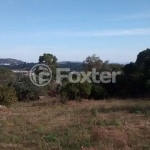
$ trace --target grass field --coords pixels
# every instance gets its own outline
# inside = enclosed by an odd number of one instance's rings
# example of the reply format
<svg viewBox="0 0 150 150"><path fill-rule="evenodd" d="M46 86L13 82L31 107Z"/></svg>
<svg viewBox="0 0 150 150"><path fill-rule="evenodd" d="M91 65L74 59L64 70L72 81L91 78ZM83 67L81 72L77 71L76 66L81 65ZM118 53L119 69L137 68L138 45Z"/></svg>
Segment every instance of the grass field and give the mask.
<svg viewBox="0 0 150 150"><path fill-rule="evenodd" d="M45 98L45 99L37 101L32 102L18 103L11 108L0 109L0 150L68 150L134 150L150 150L150 101L117 100L101 101L88 101L84 100L80 103L73 101L68 102L66 105L63 105L55 103L55 99Z"/></svg>

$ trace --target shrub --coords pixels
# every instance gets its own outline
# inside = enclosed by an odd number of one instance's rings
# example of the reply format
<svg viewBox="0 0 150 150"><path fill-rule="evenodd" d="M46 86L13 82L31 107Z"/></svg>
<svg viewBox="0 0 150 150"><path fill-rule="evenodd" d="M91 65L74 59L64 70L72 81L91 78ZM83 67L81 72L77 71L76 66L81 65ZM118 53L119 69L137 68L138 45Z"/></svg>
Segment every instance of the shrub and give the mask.
<svg viewBox="0 0 150 150"><path fill-rule="evenodd" d="M4 85L0 85L0 103L1 105L5 105L5 106L9 107L14 103L17 101L16 93L13 87L11 87Z"/></svg>
<svg viewBox="0 0 150 150"><path fill-rule="evenodd" d="M16 75L10 70L5 68L0 67L0 84L9 84L11 82L16 79Z"/></svg>
<svg viewBox="0 0 150 150"><path fill-rule="evenodd" d="M62 92L60 96L60 101L62 104L66 104L66 103L68 99L66 94L68 94L66 92Z"/></svg>
<svg viewBox="0 0 150 150"><path fill-rule="evenodd" d="M17 98L18 96L19 101L30 100L37 100L39 96L43 96L44 95L47 93L47 89L45 88L44 90L44 87L39 87L34 85L30 80L28 76L20 75L16 78L18 79L13 83L13 87L14 87L17 93Z"/></svg>
<svg viewBox="0 0 150 150"><path fill-rule="evenodd" d="M93 85L92 88L91 97L95 99L95 100L102 99L106 98L107 94L106 90L102 87L98 85Z"/></svg>
<svg viewBox="0 0 150 150"><path fill-rule="evenodd" d="M51 97L57 97L59 93L61 84L59 84L55 82L51 82L47 87L48 92L46 93Z"/></svg>
<svg viewBox="0 0 150 150"><path fill-rule="evenodd" d="M75 83L77 84L71 83L67 83L61 87L60 93L62 96L62 94L66 96L69 100L81 100L83 98L88 98L91 93L91 84L84 82L86 83Z"/></svg>
<svg viewBox="0 0 150 150"><path fill-rule="evenodd" d="M92 108L91 111L92 116L96 117L98 113L97 109L96 108Z"/></svg>

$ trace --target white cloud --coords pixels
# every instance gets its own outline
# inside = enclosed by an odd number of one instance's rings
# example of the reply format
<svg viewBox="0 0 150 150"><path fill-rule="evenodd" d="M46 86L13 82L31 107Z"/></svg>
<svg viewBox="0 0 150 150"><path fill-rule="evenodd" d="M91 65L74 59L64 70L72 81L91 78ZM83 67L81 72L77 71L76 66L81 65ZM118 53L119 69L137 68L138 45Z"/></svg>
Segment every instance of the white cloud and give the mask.
<svg viewBox="0 0 150 150"><path fill-rule="evenodd" d="M45 31L29 33L25 32L27 33L19 33L11 35L0 35L0 38L11 38L16 37L14 38L21 37L50 37L48 38L53 37L94 37L111 36L132 36L137 35L135 36L140 35L150 35L150 28L137 28L133 29L126 29L110 30L94 31L59 31L53 32L55 31L50 32L52 31L46 31L45 33Z"/></svg>
<svg viewBox="0 0 150 150"><path fill-rule="evenodd" d="M146 28L142 29L143 28L139 29L131 29L115 30L111 30L95 31L84 31L70 32L58 33L60 34L56 33L58 34L52 33L55 35L74 37L92 37L107 36L121 36L136 35L150 35L150 28Z"/></svg>

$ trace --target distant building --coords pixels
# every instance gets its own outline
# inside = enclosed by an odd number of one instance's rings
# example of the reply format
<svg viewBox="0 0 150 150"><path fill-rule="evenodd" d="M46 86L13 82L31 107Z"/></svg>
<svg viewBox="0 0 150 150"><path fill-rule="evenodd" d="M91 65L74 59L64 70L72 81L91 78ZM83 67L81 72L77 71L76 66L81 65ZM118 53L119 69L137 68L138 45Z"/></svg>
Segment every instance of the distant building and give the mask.
<svg viewBox="0 0 150 150"><path fill-rule="evenodd" d="M10 64L8 63L0 63L1 66L10 66Z"/></svg>
<svg viewBox="0 0 150 150"><path fill-rule="evenodd" d="M30 71L20 70L10 70L15 73L19 73L27 75L31 74L30 73Z"/></svg>

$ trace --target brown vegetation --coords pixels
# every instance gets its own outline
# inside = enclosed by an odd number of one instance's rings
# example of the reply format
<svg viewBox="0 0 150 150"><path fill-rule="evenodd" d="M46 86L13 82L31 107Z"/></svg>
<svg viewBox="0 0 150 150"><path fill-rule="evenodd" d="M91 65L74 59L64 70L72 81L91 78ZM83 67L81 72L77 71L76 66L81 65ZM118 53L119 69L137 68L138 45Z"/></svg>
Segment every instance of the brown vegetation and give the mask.
<svg viewBox="0 0 150 150"><path fill-rule="evenodd" d="M69 101L66 105L58 104L58 99L54 98L44 98L40 100L32 102L22 102L15 104L12 108L8 109L10 111L0 111L0 149L5 150L13 149L18 150L86 150L130 150L150 150L150 113L149 111L150 101L131 101L126 100L92 101L83 100L82 102Z"/></svg>

